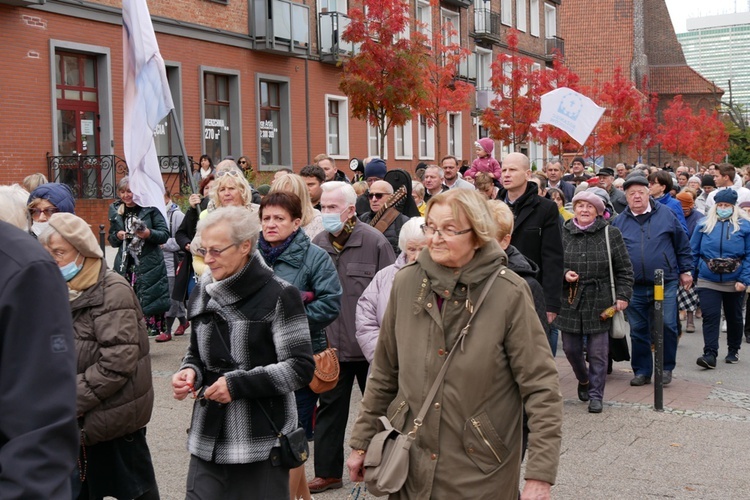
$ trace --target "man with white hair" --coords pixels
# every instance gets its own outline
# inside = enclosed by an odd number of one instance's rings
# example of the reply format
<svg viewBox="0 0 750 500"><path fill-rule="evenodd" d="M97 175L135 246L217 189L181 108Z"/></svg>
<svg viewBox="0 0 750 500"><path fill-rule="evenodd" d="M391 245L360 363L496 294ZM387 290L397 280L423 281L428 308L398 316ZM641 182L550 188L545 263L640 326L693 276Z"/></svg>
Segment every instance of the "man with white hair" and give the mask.
<svg viewBox="0 0 750 500"><path fill-rule="evenodd" d="M378 271L392 264L395 260L395 255L389 242L379 231L357 219L355 207L357 196L351 185L337 181L329 181L322 185L321 205L322 221L325 231L319 233L312 242L327 251L336 265L343 290L340 315L326 330L331 347L338 349L340 368L339 380L335 388L320 395L320 403L317 414L315 433L315 478L309 484L310 492L316 493L331 489L341 488L344 462L344 440L350 408L350 398L353 384L356 379L363 394L369 366L356 339L355 313L358 299Z"/></svg>
<svg viewBox="0 0 750 500"><path fill-rule="evenodd" d="M425 192L424 201L427 202L431 197L450 189L444 184L444 170L436 165L430 165L425 170L423 180L423 184L425 188Z"/></svg>

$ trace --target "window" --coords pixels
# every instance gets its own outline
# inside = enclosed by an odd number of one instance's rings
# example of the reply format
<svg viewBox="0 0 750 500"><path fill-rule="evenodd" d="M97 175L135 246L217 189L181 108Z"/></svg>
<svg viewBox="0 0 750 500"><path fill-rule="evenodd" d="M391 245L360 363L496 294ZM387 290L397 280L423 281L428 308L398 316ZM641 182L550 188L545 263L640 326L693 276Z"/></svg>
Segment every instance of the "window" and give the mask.
<svg viewBox="0 0 750 500"><path fill-rule="evenodd" d="M458 45L460 44L460 15L457 13L452 11L442 10L442 17L443 41L444 45L448 46L453 44Z"/></svg>
<svg viewBox="0 0 750 500"><path fill-rule="evenodd" d="M428 37L431 35L432 27L431 9L429 1L417 0L416 7L416 19L419 24L417 29L423 34Z"/></svg>
<svg viewBox="0 0 750 500"><path fill-rule="evenodd" d="M328 155L336 159L349 159L348 136L348 99L344 97L326 95L327 141L327 151Z"/></svg>
<svg viewBox="0 0 750 500"><path fill-rule="evenodd" d="M412 123L410 121L402 126L394 126L394 138L395 158L398 160L410 160L413 158L412 151L412 142L411 137Z"/></svg>
<svg viewBox="0 0 750 500"><path fill-rule="evenodd" d="M530 20L530 34L533 36L538 37L540 33L540 18L539 20L540 13L539 4L539 0L530 0L529 8Z"/></svg>
<svg viewBox="0 0 750 500"><path fill-rule="evenodd" d="M50 90L52 98L52 154L48 161L50 182L65 183L71 188L76 198L114 198L115 160L112 142L114 137L111 98L110 48L56 40L50 40Z"/></svg>
<svg viewBox="0 0 750 500"><path fill-rule="evenodd" d="M374 126L368 122L368 156L378 156L385 160L387 157L387 136L383 149L383 155L380 154L380 146L381 142L378 127Z"/></svg>
<svg viewBox="0 0 750 500"><path fill-rule="evenodd" d="M511 62L504 62L502 65L503 75L506 81L510 81L512 77L512 73L513 67ZM503 85L503 95L506 97L511 97L511 89L510 85Z"/></svg>
<svg viewBox="0 0 750 500"><path fill-rule="evenodd" d="M477 73L476 86L478 90L489 90L491 87L491 78L492 52L489 50L477 47L476 51L477 65Z"/></svg>
<svg viewBox="0 0 750 500"><path fill-rule="evenodd" d="M556 31L557 20L556 15L556 7L545 3L545 30L547 39L552 38L557 36Z"/></svg>
<svg viewBox="0 0 750 500"><path fill-rule="evenodd" d="M289 79L272 75L256 74L256 87L258 91L257 111L258 163L260 171L277 170L280 166L291 167L292 163L290 100L289 91Z"/></svg>
<svg viewBox="0 0 750 500"><path fill-rule="evenodd" d="M317 4L319 12L338 12L343 14L347 14L348 10L347 0L319 0Z"/></svg>
<svg viewBox="0 0 750 500"><path fill-rule="evenodd" d="M529 0L516 0L516 27L519 31L526 32L527 28L526 3Z"/></svg>
<svg viewBox="0 0 750 500"><path fill-rule="evenodd" d="M428 126L426 118L420 115L419 118L419 160L435 160L435 143L434 128Z"/></svg>
<svg viewBox="0 0 750 500"><path fill-rule="evenodd" d="M204 128L203 132L204 144L204 150L212 159L215 165L231 152L231 127L229 85L230 76L212 73L204 73Z"/></svg>
<svg viewBox="0 0 750 500"><path fill-rule="evenodd" d="M182 156L176 129L174 126L172 113L170 113L159 123L154 131L154 138L156 150L158 156ZM180 96L180 67L174 65L166 64L166 72L171 95L175 106L175 116L181 116Z"/></svg>
<svg viewBox="0 0 750 500"><path fill-rule="evenodd" d="M461 158L462 154L461 147L462 140L461 119L462 118L461 113L448 113L447 118L448 144L448 154Z"/></svg>
<svg viewBox="0 0 750 500"><path fill-rule="evenodd" d="M501 0L501 23L509 26L512 26L512 0Z"/></svg>

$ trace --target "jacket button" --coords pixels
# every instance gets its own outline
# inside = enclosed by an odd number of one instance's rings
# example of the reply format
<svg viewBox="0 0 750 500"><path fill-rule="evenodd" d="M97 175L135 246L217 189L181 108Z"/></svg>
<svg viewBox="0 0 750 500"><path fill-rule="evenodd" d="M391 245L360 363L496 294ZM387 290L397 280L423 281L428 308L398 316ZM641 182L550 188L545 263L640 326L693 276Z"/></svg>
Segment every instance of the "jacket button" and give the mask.
<svg viewBox="0 0 750 500"><path fill-rule="evenodd" d="M499 273L502 275L504 275L506 272L507 271L503 270Z"/></svg>
<svg viewBox="0 0 750 500"><path fill-rule="evenodd" d="M447 296L451 295L450 294L449 290L445 290L443 293L443 295L447 297Z"/></svg>
<svg viewBox="0 0 750 500"><path fill-rule="evenodd" d="M431 308L432 308L432 303L428 303L426 306L428 309Z"/></svg>
<svg viewBox="0 0 750 500"><path fill-rule="evenodd" d="M475 453L474 452L474 448L473 447L469 447L471 448L468 448L468 452L471 454Z"/></svg>
<svg viewBox="0 0 750 500"><path fill-rule="evenodd" d="M434 407L436 410L441 408L439 407L441 406L439 402L436 402L434 405Z"/></svg>
<svg viewBox="0 0 750 500"><path fill-rule="evenodd" d="M445 353L444 349L440 348L438 351L438 355L441 356L443 356Z"/></svg>
<svg viewBox="0 0 750 500"><path fill-rule="evenodd" d="M438 456L436 456L438 455L434 453L432 454L431 455L431 460L436 460Z"/></svg>
<svg viewBox="0 0 750 500"><path fill-rule="evenodd" d="M458 305L460 303L458 301L454 301L454 305Z"/></svg>

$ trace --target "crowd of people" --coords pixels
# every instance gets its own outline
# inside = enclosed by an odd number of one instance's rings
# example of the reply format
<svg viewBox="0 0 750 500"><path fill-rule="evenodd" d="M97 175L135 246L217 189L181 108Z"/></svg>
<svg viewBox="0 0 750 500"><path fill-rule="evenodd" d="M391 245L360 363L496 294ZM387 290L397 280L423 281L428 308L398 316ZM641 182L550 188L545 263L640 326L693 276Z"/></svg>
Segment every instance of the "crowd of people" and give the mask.
<svg viewBox="0 0 750 500"><path fill-rule="evenodd" d="M51 466L59 478L24 476L37 458L0 463L0 476L45 498L160 498L145 432L153 406L149 337L160 343L189 334L188 350L171 381L176 400L194 399L189 430L186 499L222 498L311 499L311 494L342 487L345 469L353 481L364 481L370 444L386 416L393 428L413 437L405 483L391 498L548 498L556 477L561 442L562 398L554 359L559 342L578 382L577 396L593 414L604 412L606 380L614 361L631 360L633 387L651 383L655 270L663 271L664 386L672 381L680 334L695 332L695 318L703 318L704 349L695 362L704 369L716 369L721 329L727 330L726 364L738 363L743 337L750 343L750 326L743 316L750 279L750 176L727 164L677 168L622 164L596 169L577 156L566 169L556 158L534 171L528 156L512 152L497 162L490 139L479 140L471 167L448 155L437 164L419 164L414 173L390 168L377 156L358 163L350 180L325 153L298 172L282 168L267 187L250 184L247 157L216 163L204 154L192 175L198 191L188 197L185 211L166 193L166 221L159 208L136 205L127 176L117 183L117 199L109 208L108 243L118 251L111 270L88 223L76 215L73 191L36 173L20 185L0 187L0 228L7 260L0 281L13 307L1 303L0 321L28 331L27 318L36 318L40 336L23 345L3 331L0 348L21 359L30 359L29 346L52 345L34 354L59 381L45 418L20 404L0 419L1 447L56 443ZM287 446L299 434L314 444L314 479L307 483L304 464L290 462ZM327 391L314 391L318 357L335 348L339 377ZM364 396L348 444L345 440L354 382ZM630 340L611 338L612 316L622 310L630 326ZM4 364L0 369L0 385L28 370ZM25 411L33 415L8 432L3 422ZM28 377L28 394L45 395L38 375ZM47 292L43 312L38 310L35 282ZM519 494L521 462L526 456L525 487Z"/></svg>

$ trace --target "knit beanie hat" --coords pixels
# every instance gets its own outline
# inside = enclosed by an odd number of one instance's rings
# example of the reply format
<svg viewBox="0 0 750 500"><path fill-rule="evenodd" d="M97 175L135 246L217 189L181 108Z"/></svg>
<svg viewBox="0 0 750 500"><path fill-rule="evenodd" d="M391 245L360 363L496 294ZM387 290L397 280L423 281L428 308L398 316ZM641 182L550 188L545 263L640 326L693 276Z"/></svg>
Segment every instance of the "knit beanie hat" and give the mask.
<svg viewBox="0 0 750 500"><path fill-rule="evenodd" d="M712 187L716 188L716 185L714 177L710 175L703 175L701 183L701 187L711 186Z"/></svg>
<svg viewBox="0 0 750 500"><path fill-rule="evenodd" d="M734 189L730 188L726 188L719 191L715 193L714 199L715 203L727 203L732 205L736 204L738 198L738 194Z"/></svg>
<svg viewBox="0 0 750 500"><path fill-rule="evenodd" d="M53 228L82 255L87 258L103 258L103 253L89 225L81 218L70 213L59 212L52 215L49 220L49 225Z"/></svg>
<svg viewBox="0 0 750 500"><path fill-rule="evenodd" d="M581 192L586 190L589 187L588 182L587 183L586 181L579 183L574 192L574 195L576 195Z"/></svg>
<svg viewBox="0 0 750 500"><path fill-rule="evenodd" d="M594 206L596 210L598 215L603 215L605 207L604 201L592 191L585 190L576 194L573 198L572 203L573 207L575 207L576 203L580 201L585 201L589 203Z"/></svg>
<svg viewBox="0 0 750 500"><path fill-rule="evenodd" d="M585 162L583 157L578 156L576 157L575 157L571 163L571 165L574 163L578 162L582 164L581 165L585 166Z"/></svg>
<svg viewBox="0 0 750 500"><path fill-rule="evenodd" d="M700 176L694 175L688 179L688 183L692 182L696 182L700 184L702 183L702 180Z"/></svg>
<svg viewBox="0 0 750 500"><path fill-rule="evenodd" d="M368 178L375 177L381 179L385 177L387 171L387 167L385 163L382 159L378 158L373 158L366 164L365 169L365 179L370 179Z"/></svg>
<svg viewBox="0 0 750 500"><path fill-rule="evenodd" d="M488 154L492 154L494 147L494 141L490 138L483 138L475 142L475 146L480 147Z"/></svg>
<svg viewBox="0 0 750 500"><path fill-rule="evenodd" d="M75 200L72 192L69 186L65 184L53 183L47 183L39 186L33 190L28 199L27 205L36 199L45 199L55 206L59 212L75 213Z"/></svg>
<svg viewBox="0 0 750 500"><path fill-rule="evenodd" d="M692 209L694 205L694 201L693 196L688 192L684 191L677 194L676 198L682 205L683 210L688 210Z"/></svg>
<svg viewBox="0 0 750 500"><path fill-rule="evenodd" d="M744 201L739 204L739 207L744 209L746 208L750 208L750 201Z"/></svg>

